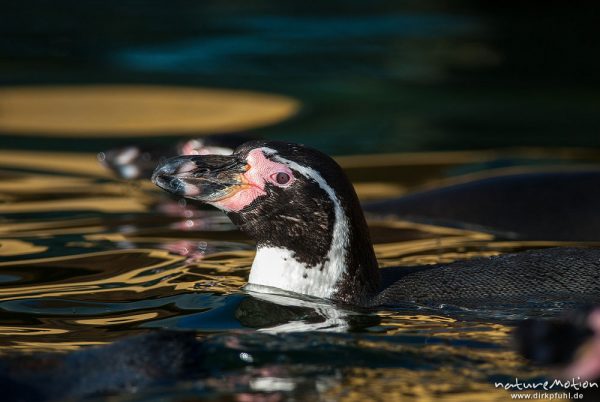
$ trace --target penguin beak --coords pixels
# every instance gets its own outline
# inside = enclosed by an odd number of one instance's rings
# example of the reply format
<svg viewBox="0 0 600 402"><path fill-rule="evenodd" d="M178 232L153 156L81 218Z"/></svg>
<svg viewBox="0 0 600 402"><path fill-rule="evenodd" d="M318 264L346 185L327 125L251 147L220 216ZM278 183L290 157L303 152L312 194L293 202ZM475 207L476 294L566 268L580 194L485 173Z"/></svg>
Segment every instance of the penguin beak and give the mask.
<svg viewBox="0 0 600 402"><path fill-rule="evenodd" d="M204 155L200 156L188 155L169 159L157 167L152 176L153 183L170 193L208 203L216 202L229 197L249 186L243 175L247 169L247 163L234 156L212 155Z"/></svg>

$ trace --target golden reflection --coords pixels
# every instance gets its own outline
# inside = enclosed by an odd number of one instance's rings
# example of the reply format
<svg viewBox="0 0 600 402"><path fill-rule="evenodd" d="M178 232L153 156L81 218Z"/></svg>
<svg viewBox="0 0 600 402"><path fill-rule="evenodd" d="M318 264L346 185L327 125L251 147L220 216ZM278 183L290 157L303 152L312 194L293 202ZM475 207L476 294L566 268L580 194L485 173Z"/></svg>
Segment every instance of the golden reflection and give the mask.
<svg viewBox="0 0 600 402"><path fill-rule="evenodd" d="M0 348L0 351L17 350L28 353L55 352L65 352L74 351L84 347L102 345L110 342L91 341L71 342L35 342L15 341L9 349Z"/></svg>
<svg viewBox="0 0 600 402"><path fill-rule="evenodd" d="M0 256L4 257L11 256L15 256L33 254L43 252L49 249L45 246L37 246L31 243L19 240L9 239L0 239Z"/></svg>
<svg viewBox="0 0 600 402"><path fill-rule="evenodd" d="M138 186L115 183L100 182L96 179L75 177L53 176L42 174L13 174L8 178L0 181L0 191L11 197L4 203L0 203L0 213L26 213L80 210L91 210L103 212L141 212L146 210L148 205L154 202L152 194L142 190ZM37 223L42 226L48 223ZM69 163L62 167L68 167ZM0 229L0 233L6 230Z"/></svg>
<svg viewBox="0 0 600 402"><path fill-rule="evenodd" d="M116 137L138 135L144 137L151 135L220 133L243 130L274 124L288 118L297 112L300 105L296 100L285 96L246 91L184 87L120 85L87 85L76 86L10 87L0 88L0 131L6 132L64 137L97 136L112 136Z"/></svg>
<svg viewBox="0 0 600 402"><path fill-rule="evenodd" d="M112 196L147 197L147 192L142 190L138 184L100 181L94 178L90 178L36 174L16 174L14 178L0 180L0 191L9 193L12 195L27 196L45 194L70 196L77 195L100 194L104 196ZM155 189L153 185L148 188Z"/></svg>
<svg viewBox="0 0 600 402"><path fill-rule="evenodd" d="M472 232L472 234L461 236L439 236L439 237L390 243L378 244L374 245L375 252L381 267L431 264L438 263L448 263L460 259L496 255L500 252L493 250L479 250L467 251L466 248L470 246L481 247L483 243L488 244L493 238L493 236L481 233ZM463 249L462 253L457 251Z"/></svg>
<svg viewBox="0 0 600 402"><path fill-rule="evenodd" d="M59 152L12 150L0 150L0 166L5 168L37 169L41 171L50 172L71 173L79 176L106 177L113 177L111 173L100 164L97 159L95 154Z"/></svg>
<svg viewBox="0 0 600 402"><path fill-rule="evenodd" d="M399 184L391 183L375 182L371 183L365 182L356 182L354 187L359 198L364 201L369 200L385 199L388 198L398 197L408 192L408 188Z"/></svg>
<svg viewBox="0 0 600 402"><path fill-rule="evenodd" d="M175 290L196 290L201 289L224 294L235 292L246 284L249 271L251 265L255 254L255 250L239 250L237 251L220 252L207 254L202 261L189 266L189 273L197 275L196 280L191 282L181 282L176 284Z"/></svg>
<svg viewBox="0 0 600 402"><path fill-rule="evenodd" d="M213 269L224 274L240 269L246 269L251 266L255 255L255 250L245 250L232 250L220 252L216 252L208 253L203 256L201 261L193 264L191 262L188 266L194 266ZM86 235L85 239L91 241L99 241L101 240L115 242L123 242L125 241L133 243L165 244L165 243L181 241L181 238L165 237L142 237L130 236L120 233L102 233L100 234L94 234Z"/></svg>
<svg viewBox="0 0 600 402"><path fill-rule="evenodd" d="M599 242L570 242L548 241L523 241L497 242L468 237L440 237L440 238L380 244L374 246L380 267L407 266L442 263L450 263L458 260L482 257L488 257L522 249L542 248L547 247L592 246L600 246Z"/></svg>
<svg viewBox="0 0 600 402"><path fill-rule="evenodd" d="M11 221L3 224L0 220L0 234L9 234L14 237L46 236L53 235L75 234L94 233L107 229L102 225L103 221L99 218L72 218L74 219L27 222L17 222Z"/></svg>
<svg viewBox="0 0 600 402"><path fill-rule="evenodd" d="M467 331L459 332L461 328L454 328L450 331L436 333L436 336L458 339L469 339L475 341L482 342L480 341L508 344L512 339L512 334L513 328L499 324L486 324L474 327L470 327Z"/></svg>
<svg viewBox="0 0 600 402"><path fill-rule="evenodd" d="M148 313L143 313L124 316L114 317L106 317L90 319L83 319L74 321L79 324L87 325L100 326L106 326L123 324L149 320L157 317L159 313L153 312Z"/></svg>
<svg viewBox="0 0 600 402"><path fill-rule="evenodd" d="M434 235L446 235L469 236L475 239L488 240L494 237L490 234L464 229L449 227L439 226L402 220L393 217L385 220L377 219L368 219L369 226L382 226L390 228L408 230L415 230Z"/></svg>
<svg viewBox="0 0 600 402"><path fill-rule="evenodd" d="M401 165L405 169L410 171L410 167L422 166L428 168L439 166L446 166L482 163L509 157L529 160L544 159L560 159L578 161L600 160L600 151L592 148L546 148L524 147L519 148L467 151L445 151L413 152L378 154L364 154L335 157L339 164L348 169L368 169L376 167L391 167Z"/></svg>
<svg viewBox="0 0 600 402"><path fill-rule="evenodd" d="M386 329L386 334L392 335L412 333L419 333L422 331L435 331L435 336L453 339L469 339L477 341L482 341L507 345L510 341L511 331L511 327L496 323L491 323L471 321L460 321L456 319L448 317L432 315L409 315L392 311L380 311L376 314L382 319L380 325Z"/></svg>
<svg viewBox="0 0 600 402"><path fill-rule="evenodd" d="M461 183L467 181L506 174L533 172L558 171L589 169L589 166L570 167L562 165L558 167L521 167L493 169L446 179L447 168L472 163L489 162L499 157L526 155L525 151L514 154L507 151L473 152L446 152L339 156L334 158L348 173L362 199L366 200L390 198L402 195L416 186L420 188L429 188ZM45 172L56 172L79 176L110 178L115 177L99 163L94 153L78 153L14 150L0 150L0 167L9 168L35 169ZM54 186L62 188L67 192L70 185L85 186L86 182L76 178L58 177L46 175L31 179L22 173L20 177L0 183L0 190L9 192L14 188L24 191L35 192L36 186L41 189L50 189ZM600 160L600 152L585 153L572 150L549 150L535 155L541 158L559 158L577 160L585 158ZM120 188L122 193L124 186L113 184L107 187L102 187L102 191L109 190L112 194ZM156 189L148 180L135 184L143 189ZM37 180L28 186L24 180Z"/></svg>
<svg viewBox="0 0 600 402"><path fill-rule="evenodd" d="M513 352L495 350L491 351L468 348L456 348L436 345L422 347L421 354L433 359L445 360L447 364L437 365L435 370L407 368L351 368L345 371L343 380L326 390L323 396L326 400L353 401L361 402L365 400L365 395L377 395L377 400L388 401L398 401L402 400L460 402L506 401L510 399L509 392L494 387L488 380L488 375L509 372L512 377L529 378L539 375L548 375L546 372L529 367ZM478 364L468 363L464 361L476 361Z"/></svg>
<svg viewBox="0 0 600 402"><path fill-rule="evenodd" d="M19 336L40 335L44 335L61 334L69 332L69 331L63 329L51 328L28 327L4 326L0 326L0 336Z"/></svg>
<svg viewBox="0 0 600 402"><path fill-rule="evenodd" d="M173 264L184 261L183 257L172 255L164 251L147 249L133 249L131 250L116 250L67 256L25 260L10 262L0 262L0 269L11 267L30 266L39 264L58 263L67 261L82 260L100 256L116 256L126 254L145 254L147 258L156 259L160 261L138 268L134 267L111 277L99 278L89 281L72 281L65 283L40 284L32 286L0 287L0 300L8 300L29 298L56 297L71 295L120 291L129 291L137 293L164 287L173 287L178 277L187 273L188 267ZM119 284L118 289L112 288L112 284ZM148 262L142 258L142 262Z"/></svg>
<svg viewBox="0 0 600 402"><path fill-rule="evenodd" d="M416 314L408 315L391 311L381 311L378 315L384 320L383 323L387 319L394 321L404 321L408 322L412 324L424 324L431 325L431 324L444 326L451 325L458 321L454 318L442 316ZM397 324L401 327L403 325Z"/></svg>
<svg viewBox="0 0 600 402"><path fill-rule="evenodd" d="M399 241L374 244L375 252L381 267L407 266L442 263L449 263L457 260L498 255L502 253L532 248L586 246L595 247L600 246L599 242L536 241L496 241L494 235L470 230L437 226L393 219L387 220L369 220L370 228L381 228L418 231L426 235L424 238L406 239Z"/></svg>
<svg viewBox="0 0 600 402"><path fill-rule="evenodd" d="M449 178L447 173L453 168L471 165L481 165L504 159L540 160L545 161L550 160L580 162L600 161L600 151L586 148L559 148L553 149L531 148L515 148L501 150L475 151L419 152L340 156L335 158L355 185L360 196L367 200L386 199L403 195L405 191L423 190L461 183L466 181L508 174L531 172L554 172L559 171L598 168L593 165L589 166L579 165L574 168L558 162L556 166L535 167L531 166L510 168L490 169L481 172ZM385 187L380 187L381 194L375 190L383 183Z"/></svg>
<svg viewBox="0 0 600 402"><path fill-rule="evenodd" d="M228 253L230 258L224 258L214 262L200 262L196 264L185 264L185 257L173 255L165 251L150 249L131 249L90 253L68 256L34 259L10 262L0 262L0 269L37 266L52 265L69 262L73 264L79 261L93 261L97 257L110 257L129 254L142 254L147 258L160 260L151 264L144 258L139 258L144 267L122 267L126 270L115 275L96 278L92 280L71 280L65 283L44 283L33 286L0 287L0 301L6 300L72 296L72 295L128 291L138 293L164 288L180 291L185 290L193 291L201 288L220 293L230 293L238 290L246 283L246 276L254 254L253 250Z"/></svg>
<svg viewBox="0 0 600 402"><path fill-rule="evenodd" d="M53 192L57 191L63 193L69 193L81 191L83 189L89 190L90 186L95 185L90 179L84 178L58 176L37 174L33 175L23 175L17 175L12 179L5 179L0 182L0 191L13 193L26 194L30 193L35 194L46 192ZM102 192L107 192L122 193L122 188L116 191L116 186L110 186L102 185Z"/></svg>
<svg viewBox="0 0 600 402"><path fill-rule="evenodd" d="M93 197L91 198L61 199L57 200L47 200L26 202L20 201L18 203L6 204L0 204L0 213L28 213L45 212L68 211L94 211L110 213L139 212L143 212L147 210L147 205L140 200L127 197Z"/></svg>

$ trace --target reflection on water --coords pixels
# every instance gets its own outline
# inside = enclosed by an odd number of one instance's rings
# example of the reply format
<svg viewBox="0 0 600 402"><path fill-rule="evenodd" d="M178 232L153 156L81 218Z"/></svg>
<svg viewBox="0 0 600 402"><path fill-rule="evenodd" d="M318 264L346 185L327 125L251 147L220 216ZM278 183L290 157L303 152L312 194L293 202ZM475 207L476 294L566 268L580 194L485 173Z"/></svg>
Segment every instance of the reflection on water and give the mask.
<svg viewBox="0 0 600 402"><path fill-rule="evenodd" d="M170 132L178 134L228 132L272 124L293 115L299 107L297 102L287 97L248 92L193 88L150 86L87 86L73 86L9 88L0 88L0 132L79 137L83 134L102 136L122 136L124 132L145 137Z"/></svg>
<svg viewBox="0 0 600 402"><path fill-rule="evenodd" d="M408 304L386 311L364 311L332 305L323 301L244 292L243 288L254 254L252 244L218 211L173 200L146 184L123 183L107 178L92 155L39 154L22 152L16 165L13 158L0 159L0 190L4 200L0 225L0 347L2 353L16 352L67 351L108 342L159 328L196 331L206 342L224 365L224 375L177 385L178 395L205 395L211 392L264 392L289 395L318 395L333 399L361 400L375 393L392 399L414 395L445 400L500 400L506 395L490 386L489 378L496 376L520 376L524 378L548 373L535 373L508 349L510 322L530 314L552 315L554 311L512 310L501 314L491 311L446 310ZM496 254L512 250L566 244L555 242L509 242L481 232L390 219L369 221L381 267L409 266ZM374 182L405 189L445 182L447 172L470 163L472 171L491 155L428 155L429 165L415 155L402 159L340 158L360 189ZM385 175L377 166L390 174L410 164L415 167L411 176ZM361 192L363 199L388 197L388 192ZM373 181L361 180L361 168L371 169ZM139 398L155 396L153 389ZM563 161L579 159L571 153ZM51 163L60 157L61 165Z"/></svg>
<svg viewBox="0 0 600 402"><path fill-rule="evenodd" d="M245 89L254 93L276 93L299 102L306 113L292 123L271 127L265 133L270 137L304 142L333 154L378 153L382 152L522 146L596 146L599 121L597 106L599 98L597 73L600 60L593 38L599 35L594 2L567 9L561 2L513 2L508 6L471 0L464 0L457 4L444 1L393 2L385 1L327 3L246 1L189 3L181 0L142 5L132 0L111 0L91 3L60 0L32 5L27 2L14 3L0 17L0 28L2 32L0 78L1 85L120 83L157 83L163 85ZM47 129L46 125L21 114L20 128L35 126L39 141L32 142L11 132L6 144L17 148L101 150L90 141L57 144L53 139L40 138ZM200 125L224 115L222 110L201 109ZM176 127L178 112L155 114ZM62 113L61 127L77 116ZM143 126L146 118L157 123L152 114L135 125ZM91 120L104 124L97 114Z"/></svg>

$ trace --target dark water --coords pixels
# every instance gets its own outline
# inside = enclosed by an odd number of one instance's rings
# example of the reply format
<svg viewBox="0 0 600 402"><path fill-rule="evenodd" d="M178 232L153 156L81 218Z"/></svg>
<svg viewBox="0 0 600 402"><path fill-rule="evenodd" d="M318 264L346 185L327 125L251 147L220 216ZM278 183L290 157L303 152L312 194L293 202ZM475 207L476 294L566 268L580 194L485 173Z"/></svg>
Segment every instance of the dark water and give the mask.
<svg viewBox="0 0 600 402"><path fill-rule="evenodd" d="M0 85L119 83L160 84L258 90L286 95L302 102L302 110L296 118L276 126L252 131L269 137L304 142L334 154L378 153L382 152L526 146L598 146L600 92L597 11L594 1L567 8L561 1L511 1L507 4L471 1L448 2L444 1L350 1L316 4L297 1L283 2L254 1L216 2L160 1L144 4L133 1L28 1L7 3L0 16ZM8 132L1 140L5 146L103 151L112 142L97 138L64 143L40 138L30 142Z"/></svg>
<svg viewBox="0 0 600 402"><path fill-rule="evenodd" d="M91 93L83 84L126 84L184 86L250 90L284 95L301 105L296 112L269 125L243 124L242 131L273 138L303 142L336 155L421 151L476 150L467 152L341 158L363 201L400 195L422 186L435 186L462 175L500 168L596 163L599 158L594 150L520 150L511 147L596 147L599 119L597 30L589 4L567 10L557 2L530 3L510 2L509 8L474 2L382 2L330 4L246 2L131 2L27 1L5 5L0 17L0 84L17 88L68 84L82 93ZM94 153L127 141L143 141L128 129L112 137L89 133L83 123L80 134L3 128L0 145L0 352L68 351L162 328L194 331L212 345L213 376L122 396L123 400L184 400L202 397L243 400L318 399L327 400L410 399L459 401L506 400L509 394L493 387L493 379L552 375L528 365L510 349L511 323L524 317L557 315L565 306L473 311L410 305L382 311L355 311L320 302L248 294L242 290L253 256L253 246L219 211L191 208L169 199L148 183L126 183L115 179L96 162ZM434 263L555 244L544 242L507 242L479 232L430 226L398 220L370 220L378 258L382 267ZM167 128L149 141L172 144L182 133ZM25 103L21 110L34 121L49 116ZM111 121L112 114L92 107L89 120ZM225 111L225 120L238 121L242 111ZM165 110L165 120L182 118L177 111ZM493 147L505 149L498 153L483 150Z"/></svg>

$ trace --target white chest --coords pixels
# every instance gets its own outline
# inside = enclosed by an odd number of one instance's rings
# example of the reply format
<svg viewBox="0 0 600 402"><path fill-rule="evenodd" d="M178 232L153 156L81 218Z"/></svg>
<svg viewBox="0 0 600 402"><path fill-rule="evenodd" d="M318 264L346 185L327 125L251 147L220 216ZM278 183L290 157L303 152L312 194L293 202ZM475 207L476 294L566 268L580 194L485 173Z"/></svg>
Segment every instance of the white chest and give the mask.
<svg viewBox="0 0 600 402"><path fill-rule="evenodd" d="M340 264L326 264L321 270L320 266L309 268L293 258L293 253L287 249L270 247L259 247L251 269L248 283L252 284L273 287L296 293L323 298L329 298L334 294L343 271L343 267L335 266Z"/></svg>

